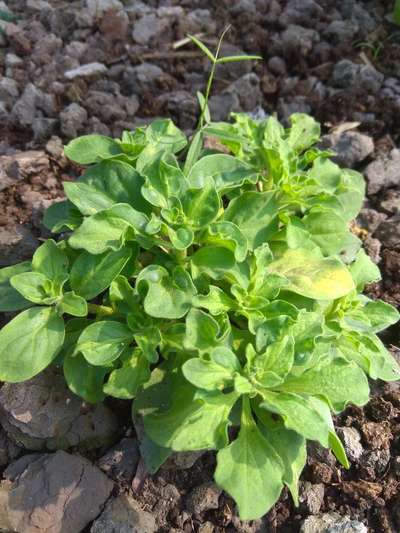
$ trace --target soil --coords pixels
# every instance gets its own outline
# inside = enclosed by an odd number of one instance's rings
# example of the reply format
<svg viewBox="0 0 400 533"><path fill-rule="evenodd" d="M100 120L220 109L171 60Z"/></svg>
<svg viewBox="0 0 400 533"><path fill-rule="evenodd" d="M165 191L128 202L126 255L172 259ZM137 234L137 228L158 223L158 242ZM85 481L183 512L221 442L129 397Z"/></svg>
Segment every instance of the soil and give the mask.
<svg viewBox="0 0 400 533"><path fill-rule="evenodd" d="M306 110L320 121L326 134L343 122L359 122L357 130L373 137L375 151L355 167L362 171L368 163L388 154L393 147L400 147L400 93L395 97L384 96L381 91L353 84L331 90L333 73L339 62L345 59L361 65L370 65L387 79L397 79L400 88L400 30L385 20L393 2L382 0L371 2L342 2L354 11L358 6L371 15L373 22L371 31L355 33L349 42L338 42L324 34L325 27L337 18L336 2L329 0L304 1L304 5L317 4L315 23L308 25L306 13L289 23L316 29L322 36L304 47L283 46L282 34L289 25L282 17L287 5L286 0L247 2L186 0L182 2L147 2L156 9L159 5L182 6L187 13L197 9L208 9L216 26L207 41L211 44L226 23L232 24L228 42L249 53L261 54L266 60L250 67L260 80L261 107L268 114L278 111L283 120L287 119L286 105L306 106ZM263 520L242 524L236 516L234 502L224 493L214 494L210 485L215 464L215 455L207 451L188 469L162 469L154 476L141 475L141 482L133 494L143 509L155 515L160 533L192 531L222 533L266 531L296 533L309 515L334 511L364 523L371 533L394 533L400 529L400 384L373 384L372 400L364 409L350 407L336 419L336 427L355 428L361 436L362 456L346 471L319 449L312 448L301 480L306 498L299 508L295 508L286 490L279 501ZM139 110L133 122L138 124L155 116L170 116L186 130L191 130L197 107L189 102L186 112L176 94L180 91L196 92L204 77L204 62L191 47L182 49L194 53L191 58L171 52L170 43L161 33L149 46L132 45L130 36L111 45L105 38L101 59L110 68L116 64L131 67L147 61L161 68L164 74L141 93ZM1 153L8 157L18 150L42 150L48 159L44 169L33 173L0 191L0 231L22 224L40 239L48 234L39 221L42 211L50 202L62 196L62 181L74 179L80 170L69 166L61 155L54 155L47 144L49 139L37 140L30 125L25 127L12 118L0 127ZM367 288L367 294L400 306L400 244L388 247L383 238L379 244L381 260L382 281ZM52 116L56 119L65 107L75 100L83 104L92 82L80 80L59 95ZM20 1L7 3L24 23L46 19L40 11L24 13ZM233 81L225 68L219 75L214 90L214 96L224 93ZM385 189L366 199L368 207L384 213L380 202L389 191ZM398 325L383 334L383 339L391 348L400 343ZM113 409L121 412L121 425L130 423L128 408L120 402L111 402ZM27 64L30 52L22 52L11 40L4 48L5 53L18 53ZM311 487L318 488L322 497L315 509L307 493ZM206 493L201 505L195 505L193 493L205 484ZM184 37L185 25L177 20L174 27L174 40ZM65 142L69 139L61 124L53 133ZM7 72L21 84L21 68ZM282 60L281 72L270 63L275 56ZM400 195L400 168L399 183L389 189L391 193ZM114 133L113 117L107 122L103 117L102 122ZM52 8L65 7L65 2L49 1ZM121 95L130 95L120 76ZM91 124L87 122L78 133L91 132ZM72 88L83 95L74 100L70 95ZM3 54L0 59L0 72L6 73ZM91 32L98 37L101 28L95 24ZM51 87L44 80L41 87L51 94ZM57 35L56 31L43 22L45 30ZM115 492L132 489L126 486L118 486ZM367 230L365 235L367 248L370 235ZM329 90L321 92L317 82ZM64 46L70 39L63 35ZM71 2L71 11L79 4Z"/></svg>

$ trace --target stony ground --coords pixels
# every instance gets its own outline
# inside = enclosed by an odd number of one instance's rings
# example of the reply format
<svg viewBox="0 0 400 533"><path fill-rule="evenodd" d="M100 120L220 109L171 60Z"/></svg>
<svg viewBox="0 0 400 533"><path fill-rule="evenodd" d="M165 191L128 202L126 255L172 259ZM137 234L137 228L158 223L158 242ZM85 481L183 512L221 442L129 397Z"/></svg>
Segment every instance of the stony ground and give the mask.
<svg viewBox="0 0 400 533"><path fill-rule="evenodd" d="M400 305L400 78L400 30L385 19L392 8L393 1L329 0L164 0L143 2L136 0L12 0L0 3L0 267L30 257L41 238L48 236L40 221L43 209L62 195L62 180L74 179L78 170L69 166L62 154L63 143L79 134L97 132L116 136L157 116L170 116L186 131L193 129L198 111L194 92L204 87L208 67L201 55L189 43L181 42L187 32L201 35L211 47L227 22L232 25L223 53L259 53L266 59L258 64L240 63L219 69L211 103L214 120L226 119L231 111L246 111L262 117L275 111L284 122L295 111L311 113L324 124L324 144L337 150L340 164L363 171L368 182L368 199L356 225L368 251L383 271L383 281L368 289L370 293ZM400 384L374 385L374 397L365 409L350 408L335 421L352 464L350 471L340 469L331 454L313 445L301 483L301 506L295 509L286 493L263 520L243 524L236 516L233 502L212 483L213 454L181 454L171 459L153 478L145 474L127 403L116 402L95 406L86 405L64 388L63 378L51 369L27 383L3 386L0 391L0 464L4 470L0 490L0 530L22 533L212 532L395 533L400 530ZM398 329L394 328L383 337L396 355L399 336Z"/></svg>

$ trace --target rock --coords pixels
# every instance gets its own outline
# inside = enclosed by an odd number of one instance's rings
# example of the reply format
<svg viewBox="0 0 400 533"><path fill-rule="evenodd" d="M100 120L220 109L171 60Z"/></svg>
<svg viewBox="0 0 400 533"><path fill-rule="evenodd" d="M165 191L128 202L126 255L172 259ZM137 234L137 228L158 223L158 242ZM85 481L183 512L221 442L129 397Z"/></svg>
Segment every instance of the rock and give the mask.
<svg viewBox="0 0 400 533"><path fill-rule="evenodd" d="M394 439L390 427L390 423L386 421L380 423L372 422L366 422L361 425L361 430L364 438L367 443L369 448L373 450L389 449L391 440Z"/></svg>
<svg viewBox="0 0 400 533"><path fill-rule="evenodd" d="M83 128L88 116L86 111L83 107L76 103L71 103L60 113L61 131L66 137L71 138L76 137Z"/></svg>
<svg viewBox="0 0 400 533"><path fill-rule="evenodd" d="M396 215L381 223L376 231L375 235L386 247L391 248L400 248L400 215Z"/></svg>
<svg viewBox="0 0 400 533"><path fill-rule="evenodd" d="M333 73L332 82L335 87L346 89L350 87L360 88L373 93L378 92L382 85L384 79L384 75L376 70L373 66L356 64L347 59L343 59L336 64Z"/></svg>
<svg viewBox="0 0 400 533"><path fill-rule="evenodd" d="M85 64L73 69L64 72L64 77L68 80L73 80L79 78L91 78L106 74L108 68L104 64L97 62L93 62L91 63Z"/></svg>
<svg viewBox="0 0 400 533"><path fill-rule="evenodd" d="M138 503L128 494L122 494L108 503L102 513L94 522L89 533L154 533L158 530L154 516L150 513L141 509Z"/></svg>
<svg viewBox="0 0 400 533"><path fill-rule="evenodd" d="M152 92L160 87L162 78L164 74L163 70L159 67L151 63L145 62L132 68L128 68L124 74L124 79L127 89L130 94L137 94L139 95L145 91Z"/></svg>
<svg viewBox="0 0 400 533"><path fill-rule="evenodd" d="M90 91L85 102L85 106L89 116L95 116L105 123L126 119L126 112L118 102L119 98L114 95L112 94L99 91ZM119 97L121 98L123 101L123 97Z"/></svg>
<svg viewBox="0 0 400 533"><path fill-rule="evenodd" d="M381 223L387 219L387 215L386 215L375 210L370 208L362 208L357 218L357 224L362 228L367 230L371 235L375 232Z"/></svg>
<svg viewBox="0 0 400 533"><path fill-rule="evenodd" d="M215 34L216 28L216 21L214 15L207 9L194 9L189 12L186 17L186 20L184 21L186 33L196 34L204 31L211 35Z"/></svg>
<svg viewBox="0 0 400 533"><path fill-rule="evenodd" d="M31 258L39 244L38 240L33 235L29 229L25 226L20 225L15 227L0 227L0 267L8 266Z"/></svg>
<svg viewBox="0 0 400 533"><path fill-rule="evenodd" d="M15 51L19 55L26 55L30 54L31 50L31 44L30 40L22 28L16 24L9 22L5 28L5 34L11 46Z"/></svg>
<svg viewBox="0 0 400 533"><path fill-rule="evenodd" d="M7 186L21 180L28 180L33 176L41 175L49 171L50 165L48 156L43 151L37 150L30 150L28 151L20 152L7 156L0 156L0 189L5 188L2 183L6 182Z"/></svg>
<svg viewBox="0 0 400 533"><path fill-rule="evenodd" d="M214 531L214 526L211 522L207 521L208 522L205 522L199 526L198 533L213 533Z"/></svg>
<svg viewBox="0 0 400 533"><path fill-rule="evenodd" d="M7 106L11 106L15 102L19 95L18 85L14 79L3 76L0 80L0 101L4 102Z"/></svg>
<svg viewBox="0 0 400 533"><path fill-rule="evenodd" d="M123 41L127 38L129 29L129 18L126 12L122 10L118 11L112 10L108 10L105 14L102 19L99 28L101 33L107 41Z"/></svg>
<svg viewBox="0 0 400 533"><path fill-rule="evenodd" d="M174 91L174 92L163 94L157 100L162 106L165 114L172 117L176 124L183 129L194 129L198 116L199 108L197 100L192 94L187 91Z"/></svg>
<svg viewBox="0 0 400 533"><path fill-rule="evenodd" d="M9 383L4 384L0 391L0 421L10 437L17 443L31 450L78 448L84 450L110 445L114 440L118 432L118 423L114 414L104 404L87 405L66 387L63 375L58 373L53 368L49 368L28 381L13 384Z"/></svg>
<svg viewBox="0 0 400 533"><path fill-rule="evenodd" d="M24 126L31 125L35 117L36 111L37 96L38 94L36 87L31 83L29 83L24 90L23 94L21 96L14 105L12 110L12 114L17 122Z"/></svg>
<svg viewBox="0 0 400 533"><path fill-rule="evenodd" d="M34 135L34 140L38 142L42 142L46 140L52 136L56 132L58 125L58 120L53 118L38 117L33 119L32 128Z"/></svg>
<svg viewBox="0 0 400 533"><path fill-rule="evenodd" d="M361 474L363 478L368 478L372 479L381 478L386 471L388 465L390 460L390 451L387 449L365 452L360 460L361 466Z"/></svg>
<svg viewBox="0 0 400 533"><path fill-rule="evenodd" d="M353 22L349 20L333 20L324 31L323 35L335 45L342 45L349 42L353 40L355 35L358 33L358 25Z"/></svg>
<svg viewBox="0 0 400 533"><path fill-rule="evenodd" d="M244 76L252 71L252 61L241 61L237 62L221 64L217 66L215 76L217 80L224 80L225 84L228 81L233 82ZM221 57L226 56L245 55L247 53L242 49L229 43L223 43L221 47L220 54Z"/></svg>
<svg viewBox="0 0 400 533"><path fill-rule="evenodd" d="M76 533L82 531L99 513L103 505L109 496L113 487L112 483L102 472L83 457L72 455L62 451L58 451L54 454L46 454L38 456L28 464L21 474L11 481L3 481L0 487L0 527L26 533Z"/></svg>
<svg viewBox="0 0 400 533"><path fill-rule="evenodd" d="M282 32L279 39L284 52L287 55L294 54L302 56L307 56L311 51L314 45L319 42L320 38L318 33L315 30L296 25L290 24L286 30Z"/></svg>
<svg viewBox="0 0 400 533"><path fill-rule="evenodd" d="M346 453L350 461L358 462L364 451L360 441L361 437L360 433L355 428L351 427L337 427L337 433L344 445Z"/></svg>
<svg viewBox="0 0 400 533"><path fill-rule="evenodd" d="M87 8L90 15L95 18L99 18L103 16L107 12L112 10L119 11L125 8L120 0L86 0L85 4Z"/></svg>
<svg viewBox="0 0 400 533"><path fill-rule="evenodd" d="M57 136L52 136L48 142L46 144L45 149L46 147L46 152L55 159L59 161L62 157L64 148L63 147L63 143L61 139Z"/></svg>
<svg viewBox="0 0 400 533"><path fill-rule="evenodd" d="M171 470L169 469L178 470L183 470L190 469L196 462L200 457L204 455L205 451L190 451L188 452L175 452L170 455L166 462L162 465L162 469Z"/></svg>
<svg viewBox="0 0 400 533"><path fill-rule="evenodd" d="M380 241L379 240L368 235L364 240L364 246L368 255L375 264L379 264L382 258L381 257L381 253L382 245Z"/></svg>
<svg viewBox="0 0 400 533"><path fill-rule="evenodd" d="M311 108L307 101L306 97L297 95L296 96L287 100L283 98L279 98L278 101L277 109L279 117L285 124L288 124L289 117L294 113L303 113L310 114Z"/></svg>
<svg viewBox="0 0 400 533"><path fill-rule="evenodd" d="M134 476L140 457L138 443L135 438L124 438L99 459L98 464L99 468L104 471L107 475L115 481L126 485L130 485Z"/></svg>
<svg viewBox="0 0 400 533"><path fill-rule="evenodd" d="M398 185L400 178L400 149L393 149L388 156L381 156L367 166L364 172L368 182L368 194L376 194L385 189Z"/></svg>
<svg viewBox="0 0 400 533"><path fill-rule="evenodd" d="M303 522L300 529L300 533L368 533L367 527L361 522L354 520L347 516L341 517L336 511L318 516L310 516Z"/></svg>
<svg viewBox="0 0 400 533"><path fill-rule="evenodd" d="M304 482L300 482L299 501L302 511L308 514L317 514L320 510L323 503L324 497L324 486L322 483L318 484L313 484L307 481L302 481Z"/></svg>
<svg viewBox="0 0 400 533"><path fill-rule="evenodd" d="M400 190L394 189L393 190L389 190L384 193L382 198L379 202L380 208L388 213L393 214L400 214Z"/></svg>
<svg viewBox="0 0 400 533"><path fill-rule="evenodd" d="M7 465L20 454L22 449L18 446L11 440L8 437L4 430L0 426L0 468Z"/></svg>
<svg viewBox="0 0 400 533"><path fill-rule="evenodd" d="M350 168L366 159L374 150L374 143L372 138L359 132L350 130L342 133L333 133L322 137L321 142L325 148L331 149L338 154L332 159L342 166Z"/></svg>
<svg viewBox="0 0 400 533"><path fill-rule="evenodd" d="M23 62L23 59L18 56L17 55L12 53L7 53L9 54L6 54L4 63L7 68L14 68L20 66L22 66Z"/></svg>
<svg viewBox="0 0 400 533"><path fill-rule="evenodd" d="M286 74L287 70L286 64L284 60L278 56L272 56L268 61L267 65L270 71L274 74L278 75L282 75L282 76Z"/></svg>
<svg viewBox="0 0 400 533"><path fill-rule="evenodd" d="M261 104L262 100L262 96L260 86L260 78L254 73L250 73L243 76L231 84L226 91L227 92L237 97L240 105L240 110L245 111L251 111Z"/></svg>
<svg viewBox="0 0 400 533"><path fill-rule="evenodd" d="M325 448L315 441L307 441L307 451L309 458L332 467L336 466L336 459L330 449Z"/></svg>
<svg viewBox="0 0 400 533"><path fill-rule="evenodd" d="M227 120L231 112L240 110L240 105L238 95L227 91L222 92L224 93L217 94L212 96L209 100L209 107L212 119L212 120L217 122Z"/></svg>
<svg viewBox="0 0 400 533"><path fill-rule="evenodd" d="M186 501L186 508L197 516L201 516L205 512L212 509L218 509L219 501L219 497L221 494L222 490L213 483L209 482L194 488L187 498Z"/></svg>
<svg viewBox="0 0 400 533"><path fill-rule="evenodd" d="M155 43L158 43L161 38L167 39L171 29L170 26L170 22L167 17L160 18L155 14L151 13L145 15L135 22L132 33L132 37L136 43L147 46L150 46Z"/></svg>

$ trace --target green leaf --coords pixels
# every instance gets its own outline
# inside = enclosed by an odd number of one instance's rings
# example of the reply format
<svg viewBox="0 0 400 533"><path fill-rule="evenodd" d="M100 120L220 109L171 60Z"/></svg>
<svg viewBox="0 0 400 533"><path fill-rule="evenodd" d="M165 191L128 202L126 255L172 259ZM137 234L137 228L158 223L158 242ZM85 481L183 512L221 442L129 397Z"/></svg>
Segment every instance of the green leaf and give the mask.
<svg viewBox="0 0 400 533"><path fill-rule="evenodd" d="M311 117L302 113L293 113L290 118L291 126L288 138L288 142L290 147L297 152L301 152L308 148L320 139L320 125Z"/></svg>
<svg viewBox="0 0 400 533"><path fill-rule="evenodd" d="M68 199L67 201L56 202L46 209L43 220L44 226L54 233L71 230L73 230L81 224L82 220L82 216L80 213Z"/></svg>
<svg viewBox="0 0 400 533"><path fill-rule="evenodd" d="M351 275L344 265L339 260L332 258L326 258L322 259L308 250L297 249L295 250L288 250L278 259L269 264L267 268L269 272L278 274L285 277L288 282L287 289L306 297L321 300L331 300L339 298L346 295L354 289L354 284Z"/></svg>
<svg viewBox="0 0 400 533"><path fill-rule="evenodd" d="M105 394L121 399L131 399L135 397L138 390L141 386L149 380L151 374L148 360L141 354L140 350L132 350L126 358L125 357L121 367L112 371L104 385L103 390Z"/></svg>
<svg viewBox="0 0 400 533"><path fill-rule="evenodd" d="M199 158L203 144L203 131L198 131L194 136L192 140L187 154L183 171L185 175L189 175L188 174L193 166Z"/></svg>
<svg viewBox="0 0 400 533"><path fill-rule="evenodd" d="M81 352L89 364L97 366L107 366L120 356L123 351L133 339L133 334L128 326L119 322L111 320L105 320L91 324L83 331L78 340L76 348L76 352Z"/></svg>
<svg viewBox="0 0 400 533"><path fill-rule="evenodd" d="M84 215L92 215L102 210L112 207L116 202L103 192L98 190L94 187L83 182L64 182L64 190L67 197L79 210Z"/></svg>
<svg viewBox="0 0 400 533"><path fill-rule="evenodd" d="M248 252L248 245L247 240L237 225L228 221L220 221L212 223L208 228L209 235L207 237L207 243L223 246L233 251L237 262L241 262L245 260Z"/></svg>
<svg viewBox="0 0 400 533"><path fill-rule="evenodd" d="M99 161L117 156L123 153L120 144L111 138L100 135L95 134L91 135L85 135L72 140L64 149L66 156L73 161L83 165L100 162Z"/></svg>
<svg viewBox="0 0 400 533"><path fill-rule="evenodd" d="M320 248L324 255L329 256L339 254L345 246L348 241L348 237L349 231L346 222L339 216L332 212L326 211L315 211L304 217L302 220L306 230L311 234L313 240Z"/></svg>
<svg viewBox="0 0 400 533"><path fill-rule="evenodd" d="M70 281L72 289L79 295L89 301L105 290L122 270L129 260L131 256L131 249L124 249L116 252L106 252L100 255L92 255L85 251L80 254L72 267L70 275Z"/></svg>
<svg viewBox="0 0 400 533"><path fill-rule="evenodd" d="M211 176L214 180L217 190L224 190L242 186L246 182L256 183L257 177L254 169L245 163L232 156L224 154L213 154L207 155L198 160L192 167L187 177L190 186L197 189L203 188Z"/></svg>
<svg viewBox="0 0 400 533"><path fill-rule="evenodd" d="M68 271L68 257L60 247L56 244L54 240L49 239L40 246L35 252L32 259L32 270L42 274L51 280L55 280L60 277L65 277Z"/></svg>
<svg viewBox="0 0 400 533"><path fill-rule="evenodd" d="M13 288L19 292L25 299L38 304L42 303L47 304L53 303L56 299L52 293L51 288L51 283L46 276L38 272L25 272L15 275L11 278L10 282Z"/></svg>
<svg viewBox="0 0 400 533"><path fill-rule="evenodd" d="M198 358L188 359L181 369L186 379L194 386L210 391L217 390L224 387L231 382L233 378L233 374L232 370L217 364L215 362Z"/></svg>
<svg viewBox="0 0 400 533"><path fill-rule="evenodd" d="M259 193L250 191L244 193L238 197L231 201L224 215L224 219L236 224L247 240L250 249L253 250L270 239L277 229L277 219L278 207L274 197L274 193L269 192L263 193Z"/></svg>
<svg viewBox="0 0 400 533"><path fill-rule="evenodd" d="M83 223L73 234L68 241L71 247L77 249L84 249L93 255L100 254L108 250L120 250L124 243L128 229L131 228L138 232L143 232L148 222L148 217L127 204L116 204L112 207L104 210L84 219Z"/></svg>
<svg viewBox="0 0 400 533"><path fill-rule="evenodd" d="M205 179L202 188L194 189L189 189L182 198L182 204L183 210L191 227L196 230L208 225L217 218L220 208L220 199L213 181L210 177L209 179Z"/></svg>
<svg viewBox="0 0 400 533"><path fill-rule="evenodd" d="M372 283L381 280L381 275L378 266L374 263L372 261L363 249L359 250L359 251L355 260L350 267L350 272L354 281L358 289L362 290L366 284Z"/></svg>
<svg viewBox="0 0 400 533"><path fill-rule="evenodd" d="M168 235L174 248L178 250L185 250L193 244L194 236L193 230L191 228L182 226L175 231L173 228L168 227Z"/></svg>
<svg viewBox="0 0 400 533"><path fill-rule="evenodd" d="M342 172L339 166L334 163L330 160L324 157L317 157L314 161L311 170L308 172L308 176L312 179L326 191L334 192L339 185Z"/></svg>
<svg viewBox="0 0 400 533"><path fill-rule="evenodd" d="M160 149L175 153L183 149L187 145L187 141L186 137L180 129L176 127L171 119L156 119L146 128L146 138L150 144L154 144Z"/></svg>
<svg viewBox="0 0 400 533"><path fill-rule="evenodd" d="M379 332L398 322L400 317L399 313L396 308L389 304L379 300L377 301L370 301L363 307L363 311L369 320L372 327L372 331L375 333Z"/></svg>
<svg viewBox="0 0 400 533"><path fill-rule="evenodd" d="M209 293L206 295L198 294L200 295L195 296L192 302L193 306L197 307L201 307L206 309L213 315L219 315L223 313L236 310L237 306L235 300L229 297L223 290L216 286L210 285L209 289Z"/></svg>
<svg viewBox="0 0 400 533"><path fill-rule="evenodd" d="M215 482L234 498L238 506L240 518L244 520L251 520L259 518L265 514L278 499L282 489L285 470L283 462L275 450L261 432L255 423L248 407L245 402L239 435L228 447L219 451L217 455L217 467L215 473Z"/></svg>
<svg viewBox="0 0 400 533"><path fill-rule="evenodd" d="M14 289L10 283L10 280L14 275L30 271L31 269L31 263L28 261L0 269L0 312L9 312L22 310L32 306L31 302L25 299L18 291Z"/></svg>
<svg viewBox="0 0 400 533"><path fill-rule="evenodd" d="M78 355L65 357L63 366L65 379L71 391L81 397L86 401L90 403L97 403L102 401L105 397L103 390L103 384L105 375L111 370L108 367L94 366L88 363L82 355Z"/></svg>
<svg viewBox="0 0 400 533"><path fill-rule="evenodd" d="M21 382L31 378L43 370L54 360L62 346L65 334L63 321L57 314L53 308L47 307L35 307L24 311L17 316L3 327L0 332L0 380L10 382Z"/></svg>
<svg viewBox="0 0 400 533"><path fill-rule="evenodd" d="M78 317L85 317L88 313L88 309L86 300L80 296L77 295L72 291L64 294L58 305L58 308L61 314L66 313Z"/></svg>
<svg viewBox="0 0 400 533"><path fill-rule="evenodd" d="M228 441L227 429L229 422L229 414L238 397L237 393L223 394L216 391L210 392L202 391L193 392L196 390L187 382L174 390L171 408L165 412L149 415L144 417L145 428L151 439L160 445L178 451L189 451L207 449L218 449L227 445Z"/></svg>
<svg viewBox="0 0 400 533"><path fill-rule="evenodd" d="M139 299L133 288L126 277L122 275L119 275L111 282L109 292L110 301L115 308L120 312L126 314L133 311L136 311L138 307L138 301Z"/></svg>
<svg viewBox="0 0 400 533"><path fill-rule="evenodd" d="M192 41L208 58L212 63L216 62L216 59L213 54L206 45L199 40L199 39L192 35L188 34L188 36Z"/></svg>
<svg viewBox="0 0 400 533"><path fill-rule="evenodd" d="M360 406L364 405L368 402L369 396L369 389L368 382L363 371L356 365L339 358L333 360L330 364L326 364L319 368L313 368L296 377L289 377L284 384L278 387L283 391L296 393L302 395L322 396L327 400L332 409L336 412L342 411L349 402L353 403Z"/></svg>
<svg viewBox="0 0 400 533"><path fill-rule="evenodd" d="M196 94L200 106L201 114L203 115L205 123L207 124L211 122L211 117L209 107L204 95L199 91L197 91Z"/></svg>
<svg viewBox="0 0 400 533"><path fill-rule="evenodd" d="M263 60L262 56L252 55L238 55L236 56L228 56L219 58L216 62L218 64L224 63L237 62L245 60Z"/></svg>
<svg viewBox="0 0 400 533"><path fill-rule="evenodd" d="M294 343L293 338L289 336L285 336L281 340L271 343L263 354L259 355L254 361L257 381L264 387L272 387L278 385L284 381L284 379L290 371L293 365L294 359Z"/></svg>
<svg viewBox="0 0 400 533"><path fill-rule="evenodd" d="M218 246L206 246L200 248L192 255L191 260L192 271L195 278L199 274L203 273L209 276L213 279L221 279L225 274L233 269L235 265L235 258L233 253L228 249Z"/></svg>
<svg viewBox="0 0 400 533"><path fill-rule="evenodd" d="M137 279L136 286L138 287L144 283L147 285L147 293L144 300L144 307L147 314L157 318L166 318L170 319L181 318L189 311L193 297L197 293L189 274L181 267L175 267L171 274L163 267L156 265L151 265L141 271Z"/></svg>

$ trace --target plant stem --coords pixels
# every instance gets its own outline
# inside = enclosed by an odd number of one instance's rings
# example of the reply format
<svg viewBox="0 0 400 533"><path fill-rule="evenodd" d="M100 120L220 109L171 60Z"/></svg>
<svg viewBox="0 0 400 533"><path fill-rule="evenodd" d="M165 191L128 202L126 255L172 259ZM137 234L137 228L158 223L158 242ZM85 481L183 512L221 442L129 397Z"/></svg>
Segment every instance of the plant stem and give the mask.
<svg viewBox="0 0 400 533"><path fill-rule="evenodd" d="M114 314L114 310L111 307L102 305L88 303L88 309L89 313L99 315L108 316Z"/></svg>

